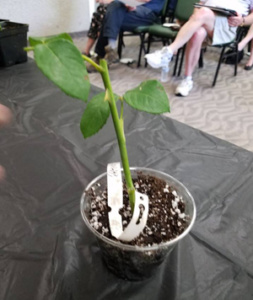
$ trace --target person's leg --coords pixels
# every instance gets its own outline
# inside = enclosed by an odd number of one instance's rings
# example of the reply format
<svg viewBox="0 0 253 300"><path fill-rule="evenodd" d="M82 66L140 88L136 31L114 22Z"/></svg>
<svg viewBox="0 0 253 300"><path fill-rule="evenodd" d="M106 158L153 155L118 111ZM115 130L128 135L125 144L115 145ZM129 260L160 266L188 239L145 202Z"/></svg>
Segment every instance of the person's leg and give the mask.
<svg viewBox="0 0 253 300"><path fill-rule="evenodd" d="M175 40L169 47L172 51L173 53L175 52L185 44L188 42L195 32L197 32L199 28L203 27L209 36L212 36L215 22L215 14L210 9L204 8L200 8L202 9L195 9L193 14L190 18L188 22L186 22L179 32Z"/></svg>
<svg viewBox="0 0 253 300"><path fill-rule="evenodd" d="M88 39L85 46L84 50L84 54L86 55L90 55L90 51L98 37L101 29L102 23L104 19L106 12L107 7L105 5L101 4L97 7L96 13L95 11L93 14L93 15L90 26L87 36L88 36Z"/></svg>
<svg viewBox="0 0 253 300"><path fill-rule="evenodd" d="M251 70L253 65L253 38L251 41L251 45L250 54L249 58L245 66L246 71L247 70Z"/></svg>
<svg viewBox="0 0 253 300"><path fill-rule="evenodd" d="M195 33L187 44L186 48L186 52L185 71L185 76L192 76L193 71L198 62L200 56L201 48L202 44L204 40L207 36L207 31L202 27L203 28L199 28L196 33Z"/></svg>
<svg viewBox="0 0 253 300"><path fill-rule="evenodd" d="M90 51L92 48L96 40L92 38L90 38L88 37L84 50L84 54L88 56L90 56Z"/></svg>
<svg viewBox="0 0 253 300"><path fill-rule="evenodd" d="M207 34L206 30L202 27L201 26L194 34L191 38L187 44L186 49L186 53L185 72L185 76L184 78L177 87L175 91L175 94L179 96L187 96L193 87L193 85L192 74L195 67L198 62L200 56L201 48L203 42L207 35Z"/></svg>
<svg viewBox="0 0 253 300"><path fill-rule="evenodd" d="M247 34L238 45L238 49L239 51L243 50L243 48L247 45L249 41L253 39L253 25L251 25L249 29Z"/></svg>
<svg viewBox="0 0 253 300"><path fill-rule="evenodd" d="M108 7L101 33L97 43L95 51L99 56L104 57L105 53L104 48L108 44L108 40L116 41L119 34L120 30L129 31L133 31L136 27L141 26L150 25L154 23L157 19L157 15L147 8L142 6L137 6L135 11L128 11L126 7L121 3L116 1L111 3Z"/></svg>
<svg viewBox="0 0 253 300"><path fill-rule="evenodd" d="M135 10L131 11L126 14L121 26L122 31L133 31L136 27L143 26L147 26L151 25L157 21L157 15L149 9L145 7L141 6L137 6Z"/></svg>
<svg viewBox="0 0 253 300"><path fill-rule="evenodd" d="M158 68L162 66L162 57L167 56L169 62L175 52L176 53L183 45L187 43L196 32L201 28L205 30L208 36L212 37L215 23L215 14L210 9L204 8L195 9L193 14L190 18L188 22L186 22L180 30L174 42L169 45L170 46L165 47L160 51L151 54L147 54L146 57L149 64L154 68Z"/></svg>
<svg viewBox="0 0 253 300"><path fill-rule="evenodd" d="M105 48L108 44L108 39L112 39L116 40L118 36L122 23L126 14L127 13L128 13L127 9L123 3L117 1L113 1L107 8L107 12L105 16L101 31L96 44L95 51L98 55L98 56L103 58L105 56L106 52L105 53Z"/></svg>

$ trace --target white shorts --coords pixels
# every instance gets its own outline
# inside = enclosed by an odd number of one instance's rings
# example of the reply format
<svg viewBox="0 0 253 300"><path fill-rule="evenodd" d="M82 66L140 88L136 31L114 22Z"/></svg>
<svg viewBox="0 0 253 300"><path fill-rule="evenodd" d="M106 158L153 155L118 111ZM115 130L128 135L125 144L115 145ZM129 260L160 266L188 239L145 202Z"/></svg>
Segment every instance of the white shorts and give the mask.
<svg viewBox="0 0 253 300"><path fill-rule="evenodd" d="M223 44L228 43L234 40L236 36L237 27L233 27L229 26L227 17L216 15L215 20L214 30L212 39L211 40L211 45Z"/></svg>

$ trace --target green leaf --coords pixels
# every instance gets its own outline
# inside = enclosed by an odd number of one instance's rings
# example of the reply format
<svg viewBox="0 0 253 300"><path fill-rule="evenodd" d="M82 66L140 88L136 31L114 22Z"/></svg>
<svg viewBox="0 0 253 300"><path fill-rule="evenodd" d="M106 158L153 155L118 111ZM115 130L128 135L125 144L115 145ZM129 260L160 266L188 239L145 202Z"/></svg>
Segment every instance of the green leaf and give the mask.
<svg viewBox="0 0 253 300"><path fill-rule="evenodd" d="M110 109L108 101L105 101L105 92L103 92L99 94L95 96L94 96L88 104L81 119L80 128L84 138L87 138L95 134L105 125L110 114Z"/></svg>
<svg viewBox="0 0 253 300"><path fill-rule="evenodd" d="M170 112L169 100L165 91L161 83L156 80L149 80L142 83L136 88L126 92L123 97L124 99L129 105L138 110L154 114L159 114L167 112Z"/></svg>
<svg viewBox="0 0 253 300"><path fill-rule="evenodd" d="M34 57L38 67L46 76L68 95L82 100L86 102L88 97L90 86L87 70L81 55L80 51L76 48L74 44L69 41L65 39L55 39L46 43L38 44L34 47Z"/></svg>
<svg viewBox="0 0 253 300"><path fill-rule="evenodd" d="M64 39L68 40L73 43L73 41L69 34L65 33L61 33L61 34L49 37L29 37L29 43L31 47L34 47L39 44L47 43L54 40L60 39Z"/></svg>

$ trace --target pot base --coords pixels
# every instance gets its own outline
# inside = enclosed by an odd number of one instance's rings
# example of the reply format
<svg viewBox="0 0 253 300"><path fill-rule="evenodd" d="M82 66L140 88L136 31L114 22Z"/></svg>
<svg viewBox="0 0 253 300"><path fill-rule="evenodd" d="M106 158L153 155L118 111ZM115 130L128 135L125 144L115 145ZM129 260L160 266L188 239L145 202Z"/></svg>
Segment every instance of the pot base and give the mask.
<svg viewBox="0 0 253 300"><path fill-rule="evenodd" d="M187 216L187 223L183 231L176 238L164 242L142 246L133 244L127 244L108 238L100 233L90 224L91 206L91 195L90 190L97 192L98 190L105 191L107 184L107 174L105 173L98 177L89 184L84 193L81 202L81 212L84 220L89 229L92 231L97 238L102 254L103 260L110 271L119 277L125 279L132 281L136 281L150 278L172 250L179 240L183 238L191 229L195 220L196 214L196 210L194 200L185 186L174 178L164 173L150 169L140 168L131 169L132 179L137 178L140 173L146 176L152 176L166 182L165 183L169 186L175 188L180 199L182 198L185 206L185 213Z"/></svg>
<svg viewBox="0 0 253 300"><path fill-rule="evenodd" d="M151 277L159 270L159 266L164 262L166 258L169 254L175 247L171 247L168 251L168 249L154 251L149 251L134 253L129 252L120 250L98 239L97 240L100 248L102 252L102 257L103 261L108 269L114 274L120 278L125 280L134 281L139 281L147 279Z"/></svg>

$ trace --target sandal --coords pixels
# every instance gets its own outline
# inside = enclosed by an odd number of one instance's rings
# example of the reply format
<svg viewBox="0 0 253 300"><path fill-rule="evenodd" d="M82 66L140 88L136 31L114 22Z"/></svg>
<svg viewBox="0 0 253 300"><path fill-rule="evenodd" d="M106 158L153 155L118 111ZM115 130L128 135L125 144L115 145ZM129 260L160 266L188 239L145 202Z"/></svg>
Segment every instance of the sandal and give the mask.
<svg viewBox="0 0 253 300"><path fill-rule="evenodd" d="M248 71L252 69L253 68L253 64L251 65L245 65L244 70Z"/></svg>

